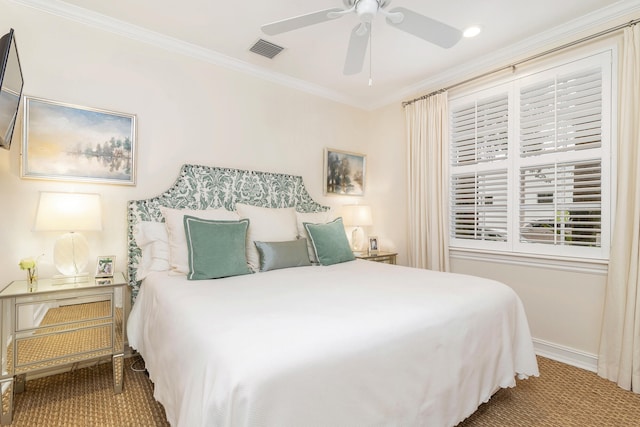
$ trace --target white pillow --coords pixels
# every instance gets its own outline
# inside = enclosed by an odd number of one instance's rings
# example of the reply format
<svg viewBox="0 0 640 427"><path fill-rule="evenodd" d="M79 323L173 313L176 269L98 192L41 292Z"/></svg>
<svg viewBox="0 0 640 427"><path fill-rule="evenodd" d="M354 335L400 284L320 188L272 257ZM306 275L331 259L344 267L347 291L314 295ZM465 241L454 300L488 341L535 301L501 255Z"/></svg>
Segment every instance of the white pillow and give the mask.
<svg viewBox="0 0 640 427"><path fill-rule="evenodd" d="M167 231L164 223L147 221L140 221L137 225L134 231L134 237L137 245L141 250L142 256L139 262L136 277L137 280L143 280L151 271L166 271L170 269L170 254Z"/></svg>
<svg viewBox="0 0 640 427"><path fill-rule="evenodd" d="M165 207L161 207L160 209L165 219L165 224L168 235L168 239L170 251L170 266L172 272L186 275L189 271L188 256L188 249L184 227L183 218L186 215L194 216L201 219L212 220L238 220L240 219L237 213L223 208L202 210L184 209L174 209Z"/></svg>
<svg viewBox="0 0 640 427"><path fill-rule="evenodd" d="M324 212L303 213L296 212L298 238L306 238L308 251L310 260L313 264L318 262L315 251L313 247L312 240L303 224L303 223L324 224L331 221L333 216L330 211Z"/></svg>
<svg viewBox="0 0 640 427"><path fill-rule="evenodd" d="M247 260L251 267L255 271L259 271L260 265L259 254L255 246L254 241L268 242L279 242L295 240L297 237L296 215L295 208L266 208L237 203L236 208L237 212L241 218L248 218L250 222L247 237Z"/></svg>

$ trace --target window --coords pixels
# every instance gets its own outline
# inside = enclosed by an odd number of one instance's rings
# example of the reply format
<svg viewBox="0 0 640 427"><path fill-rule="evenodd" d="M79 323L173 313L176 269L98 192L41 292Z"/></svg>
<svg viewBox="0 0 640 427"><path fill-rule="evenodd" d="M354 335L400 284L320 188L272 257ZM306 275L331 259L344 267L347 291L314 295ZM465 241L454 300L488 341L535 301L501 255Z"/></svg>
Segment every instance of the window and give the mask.
<svg viewBox="0 0 640 427"><path fill-rule="evenodd" d="M450 103L450 235L452 247L505 251L528 254L553 255L604 259L608 257L611 211L610 188L611 162L610 158L612 111L612 53L608 51L596 55L560 65L492 87L454 98Z"/></svg>

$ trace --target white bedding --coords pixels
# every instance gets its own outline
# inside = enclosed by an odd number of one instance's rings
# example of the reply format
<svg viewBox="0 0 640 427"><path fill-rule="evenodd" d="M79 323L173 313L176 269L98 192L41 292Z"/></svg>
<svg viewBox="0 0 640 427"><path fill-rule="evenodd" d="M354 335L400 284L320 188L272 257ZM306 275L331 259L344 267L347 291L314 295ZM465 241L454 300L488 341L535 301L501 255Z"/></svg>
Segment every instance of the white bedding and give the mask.
<svg viewBox="0 0 640 427"><path fill-rule="evenodd" d="M175 426L355 427L360 426L453 426L469 416L499 388L515 386L514 376L539 375L526 317L518 296L506 285L484 279L358 260L335 265L292 268L216 280L187 281L185 277L152 272L144 281L128 322L128 343L142 355L155 388L154 397L163 404L169 422Z"/></svg>

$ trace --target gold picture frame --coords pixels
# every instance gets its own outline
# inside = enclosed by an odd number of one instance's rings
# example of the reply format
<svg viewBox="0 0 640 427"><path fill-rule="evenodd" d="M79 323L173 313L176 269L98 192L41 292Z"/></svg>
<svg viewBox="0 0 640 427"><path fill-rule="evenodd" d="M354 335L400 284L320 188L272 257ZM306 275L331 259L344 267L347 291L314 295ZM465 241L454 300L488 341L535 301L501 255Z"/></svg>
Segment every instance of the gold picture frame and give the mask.
<svg viewBox="0 0 640 427"><path fill-rule="evenodd" d="M366 155L352 152L338 150L329 148L325 148L324 153L324 160L323 187L325 195L364 196L366 179Z"/></svg>

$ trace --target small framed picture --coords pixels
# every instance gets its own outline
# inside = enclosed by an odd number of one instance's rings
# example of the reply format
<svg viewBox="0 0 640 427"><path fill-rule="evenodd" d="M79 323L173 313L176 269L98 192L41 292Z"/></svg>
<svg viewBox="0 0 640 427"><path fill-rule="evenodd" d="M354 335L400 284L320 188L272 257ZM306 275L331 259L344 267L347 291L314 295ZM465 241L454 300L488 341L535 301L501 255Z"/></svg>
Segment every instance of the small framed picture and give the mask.
<svg viewBox="0 0 640 427"><path fill-rule="evenodd" d="M115 256L100 256L97 260L97 264L95 277L100 278L105 278L112 277L114 273Z"/></svg>
<svg viewBox="0 0 640 427"><path fill-rule="evenodd" d="M324 195L331 195L358 196L363 196L365 191L366 155L357 153L342 151L334 149L326 148L324 156Z"/></svg>
<svg viewBox="0 0 640 427"><path fill-rule="evenodd" d="M372 255L377 255L378 251L378 237L376 236L369 236L369 238L368 253Z"/></svg>

